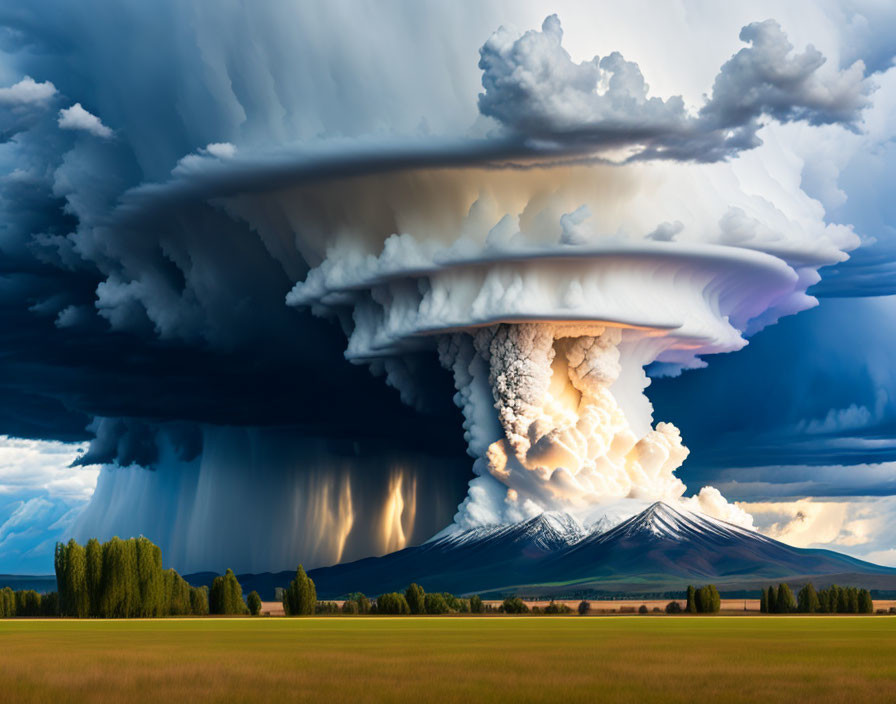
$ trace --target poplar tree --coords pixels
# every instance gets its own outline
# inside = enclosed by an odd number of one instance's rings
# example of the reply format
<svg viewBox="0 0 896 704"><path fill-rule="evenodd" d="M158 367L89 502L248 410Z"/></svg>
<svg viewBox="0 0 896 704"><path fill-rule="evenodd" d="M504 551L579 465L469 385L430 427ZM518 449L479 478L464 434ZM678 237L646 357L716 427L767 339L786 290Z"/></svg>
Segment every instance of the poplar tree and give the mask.
<svg viewBox="0 0 896 704"><path fill-rule="evenodd" d="M7 618L15 616L15 596L13 590L8 586L0 590L0 617Z"/></svg>
<svg viewBox="0 0 896 704"><path fill-rule="evenodd" d="M96 538L91 538L87 543L85 548L86 570L86 584L88 593L89 607L89 615L96 617L100 615L100 604L102 584L103 547Z"/></svg>
<svg viewBox="0 0 896 704"><path fill-rule="evenodd" d="M208 588L204 585L200 587L191 587L190 592L191 614L199 616L209 615L209 603Z"/></svg>
<svg viewBox="0 0 896 704"><path fill-rule="evenodd" d="M302 565L298 565L295 579L291 581L283 596L283 604L286 615L294 616L314 614L317 600L315 585L305 572Z"/></svg>
<svg viewBox="0 0 896 704"><path fill-rule="evenodd" d="M258 616L261 610L262 604L260 597L257 591L254 590L248 594L247 605L250 613L254 616Z"/></svg>
<svg viewBox="0 0 896 704"><path fill-rule="evenodd" d="M849 613L850 609L849 598L847 589L836 587L837 599L837 613Z"/></svg>
<svg viewBox="0 0 896 704"><path fill-rule="evenodd" d="M770 586L767 591L767 607L769 613L778 613L777 604L777 593L774 587Z"/></svg>
<svg viewBox="0 0 896 704"><path fill-rule="evenodd" d="M874 608L873 605L873 601L870 592L866 589L861 589L858 594L858 613L863 613L868 614L873 613Z"/></svg>
<svg viewBox="0 0 896 704"><path fill-rule="evenodd" d="M242 589L232 570L228 568L223 576L216 577L213 581L209 599L209 606L212 614L244 614L248 612L242 597Z"/></svg>
<svg viewBox="0 0 896 704"><path fill-rule="evenodd" d="M760 613L768 613L767 594L764 588L761 590L760 605Z"/></svg>
<svg viewBox="0 0 896 704"><path fill-rule="evenodd" d="M87 589L86 572L86 554L84 548L71 538L65 549L65 572L68 596L68 604L67 615L78 618L88 617L89 612L89 597Z"/></svg>
<svg viewBox="0 0 896 704"><path fill-rule="evenodd" d="M412 614L420 614L425 613L425 594L423 589L417 583L412 583L407 589L405 593L405 597Z"/></svg>
<svg viewBox="0 0 896 704"><path fill-rule="evenodd" d="M800 613L814 613L820 611L820 604L819 597L811 581L799 590L797 598L797 608Z"/></svg>
<svg viewBox="0 0 896 704"><path fill-rule="evenodd" d="M776 597L776 605L778 613L789 613L795 610L796 604L794 597L790 588L787 584L781 583L778 587L778 591Z"/></svg>
<svg viewBox="0 0 896 704"><path fill-rule="evenodd" d="M686 611L689 613L697 613L696 595L696 591L693 585L689 585L687 588L687 598Z"/></svg>
<svg viewBox="0 0 896 704"><path fill-rule="evenodd" d="M70 594L66 564L66 547L64 543L57 542L55 546L54 555L54 567L57 583L57 592L59 596L60 606L60 612L64 615L68 615L69 611Z"/></svg>
<svg viewBox="0 0 896 704"><path fill-rule="evenodd" d="M169 606L171 597L165 592L171 577L163 577L161 549L146 538L141 536L135 540L135 556L137 589L139 594L139 605L136 611L139 615L146 617L154 617L163 615L167 613L187 613L180 611L172 612ZM176 585L177 579L172 584Z"/></svg>

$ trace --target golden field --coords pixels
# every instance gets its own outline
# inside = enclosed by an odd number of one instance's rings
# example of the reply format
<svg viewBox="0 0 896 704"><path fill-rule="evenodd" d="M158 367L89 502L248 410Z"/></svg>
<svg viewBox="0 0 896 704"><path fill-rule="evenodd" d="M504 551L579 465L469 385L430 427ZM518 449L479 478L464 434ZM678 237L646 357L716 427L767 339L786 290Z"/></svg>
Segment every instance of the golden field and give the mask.
<svg viewBox="0 0 896 704"><path fill-rule="evenodd" d="M719 616L670 616L613 618L531 616L527 617L331 617L315 618L218 618L123 621L83 620L13 620L0 622L0 699L4 702L153 702L274 702L297 701L346 702L694 702L891 702L896 700L896 618L876 616L782 616L743 618Z"/></svg>

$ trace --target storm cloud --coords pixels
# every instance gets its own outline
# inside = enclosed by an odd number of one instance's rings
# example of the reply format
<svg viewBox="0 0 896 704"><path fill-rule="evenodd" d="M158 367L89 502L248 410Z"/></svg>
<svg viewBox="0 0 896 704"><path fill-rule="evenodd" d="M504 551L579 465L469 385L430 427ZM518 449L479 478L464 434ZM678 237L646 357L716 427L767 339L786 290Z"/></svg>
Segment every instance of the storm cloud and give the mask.
<svg viewBox="0 0 896 704"><path fill-rule="evenodd" d="M741 464L769 464L782 451L796 464L870 460L872 443L850 454L844 441L887 432L891 408L874 394L896 385L850 366L822 395L804 393L825 370L787 358L787 350L833 350L840 361L840 341L826 337L828 299L814 312L818 297L853 297L871 321L863 297L894 294L892 208L885 186L893 168L885 113L893 92L891 24L874 7L739 8L729 16L712 10L693 23L713 58L705 73L656 60L673 41L619 13L619 45L583 41L611 21L574 7L506 4L453 8L402 3L333 5L122 3L112 11L50 0L0 11L3 50L0 96L0 326L0 433L18 437L93 442L79 462L108 466L80 530L101 532L155 530L182 568L197 564L197 550L181 544L138 498L150 495L159 515L179 515L203 541L209 528L188 497L202 496L221 509L247 488L244 478L223 472L219 492L212 491L212 452L259 443L272 448L262 464L245 449L247 476L267 487L287 480L304 497L326 464L324 447L339 447L353 482L356 526L386 520L390 472L403 463L402 501L409 505L408 479L416 476L420 501L442 501L434 515L450 517L474 474L468 458L470 421L452 402L455 380L421 338L424 320L395 305L389 326L344 304L357 291L430 279L433 292L462 290L448 281L454 274L483 286L482 322L572 313L653 326L687 324L701 343L644 356L654 377L710 364L649 388L659 416L679 424L693 452L679 475L688 483L718 483L709 465L737 455ZM598 306L584 274L557 299L513 295L513 285L496 286L486 270L504 267L506 285L549 258L584 270L611 251L652 283L635 312L620 282ZM773 356L769 396L754 407L715 390L758 373ZM316 547L298 541L270 558L270 568L285 568ZM870 324L850 328L855 349L875 336ZM760 428L765 403L783 419L780 429ZM422 540L431 526L399 523L407 540ZM653 420L647 399L635 403L640 431ZM468 312L449 320L450 305L428 322L467 324ZM312 513L313 501L293 498L281 508ZM395 546L357 541L352 556ZM445 482L426 485L426 467L442 467ZM753 449L737 454L754 426L761 430ZM763 328L746 349L727 359L708 354L738 349ZM315 553L322 562L337 555L329 542ZM662 280L679 284L675 307ZM722 301L728 320L712 314L712 301ZM678 320L674 308L706 313ZM783 398L789 384L801 401ZM353 442L371 456L357 460ZM428 28L447 39L431 43ZM702 296L708 280L717 298Z"/></svg>

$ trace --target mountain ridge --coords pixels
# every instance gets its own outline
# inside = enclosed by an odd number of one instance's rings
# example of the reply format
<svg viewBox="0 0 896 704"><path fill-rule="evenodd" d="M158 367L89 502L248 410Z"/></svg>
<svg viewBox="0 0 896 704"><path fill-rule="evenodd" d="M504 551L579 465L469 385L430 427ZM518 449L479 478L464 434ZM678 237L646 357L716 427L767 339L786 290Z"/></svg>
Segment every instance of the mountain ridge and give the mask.
<svg viewBox="0 0 896 704"><path fill-rule="evenodd" d="M371 595L402 590L411 582L417 582L427 591L447 591L458 594L480 593L494 598L514 594L536 597L581 597L612 594L664 593L682 591L688 583L713 583L727 591L757 589L762 585L787 580L797 583L813 580L818 587L828 585L836 577L843 586L853 585L896 591L896 569L877 565L828 550L797 548L724 521L657 502L607 530L601 530L599 521L591 531L570 515L551 511L512 525L484 526L441 534L425 543L382 556L308 570L320 598L333 599L358 590ZM295 572L239 576L244 588L272 594L274 586L286 586Z"/></svg>

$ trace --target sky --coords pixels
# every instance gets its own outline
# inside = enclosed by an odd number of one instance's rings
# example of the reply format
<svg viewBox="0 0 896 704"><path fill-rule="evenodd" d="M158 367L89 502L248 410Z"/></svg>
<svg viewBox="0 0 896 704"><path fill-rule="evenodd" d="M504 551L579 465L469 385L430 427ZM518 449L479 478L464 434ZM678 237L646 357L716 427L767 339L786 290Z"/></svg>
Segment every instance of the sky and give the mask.
<svg viewBox="0 0 896 704"><path fill-rule="evenodd" d="M758 530L798 546L826 547L896 566L896 372L889 351L896 338L896 208L890 193L896 172L896 9L877 1L707 3L437 2L178 2L98 4L42 0L0 10L0 526L0 573L49 573L56 539L143 533L163 545L167 563L181 569L287 569L297 560L353 559L419 542L449 524L506 518L547 504L508 427L500 487L487 449L502 431L483 415L464 350L421 343L497 319L537 321L575 315L670 331L656 346L624 336L608 414L622 409L633 432L675 456L675 434L654 424L672 422L690 452L679 469L667 462L639 492L660 493L717 488L727 517L746 511ZM580 500L587 470L551 498L561 507ZM560 411L521 409L513 397L506 408L559 425ZM565 284L575 266L585 269L578 290ZM494 509L512 490L519 507ZM601 270L608 252L626 263ZM495 271L522 283L497 285Z"/></svg>

